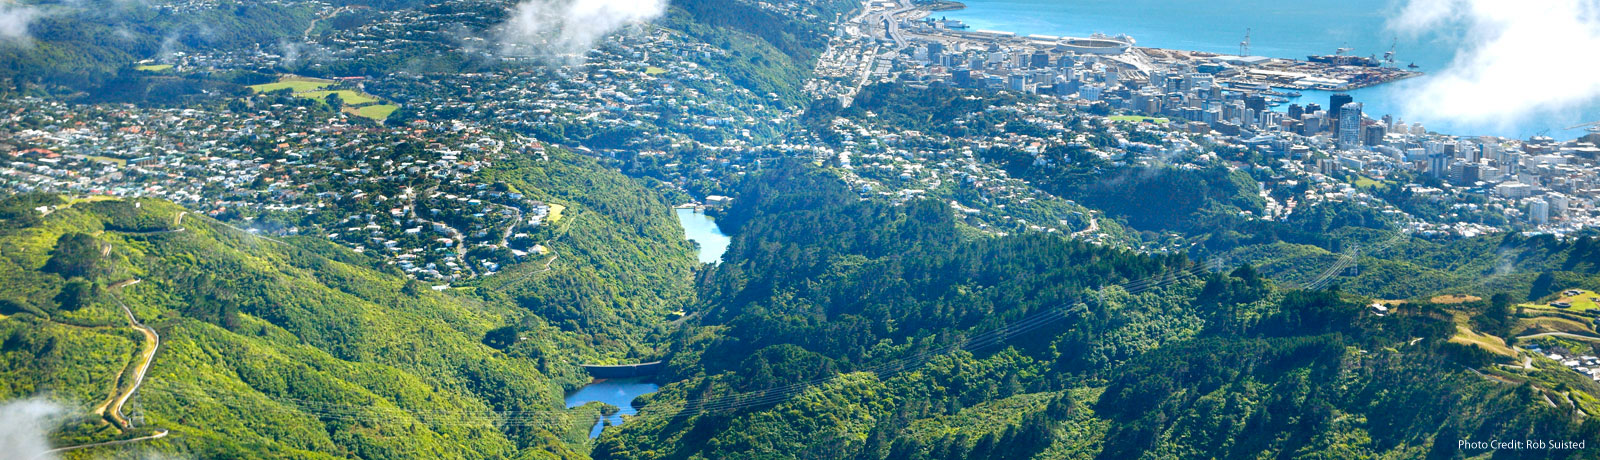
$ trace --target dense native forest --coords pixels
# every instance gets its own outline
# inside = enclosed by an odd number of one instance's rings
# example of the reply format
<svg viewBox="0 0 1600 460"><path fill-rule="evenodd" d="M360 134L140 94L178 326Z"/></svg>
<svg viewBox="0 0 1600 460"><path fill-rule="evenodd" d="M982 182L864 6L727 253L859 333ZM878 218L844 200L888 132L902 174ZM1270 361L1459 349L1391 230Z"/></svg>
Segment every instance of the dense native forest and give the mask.
<svg viewBox="0 0 1600 460"><path fill-rule="evenodd" d="M1453 457L1460 439L1547 436L1596 440L1600 424L1576 421L1573 410L1550 407L1541 389L1483 377L1474 370L1493 361L1484 351L1449 341L1457 326L1444 306L1419 304L1385 316L1371 314L1359 296L1335 290L1305 291L1283 288L1247 266L1221 271L1199 270L1183 256L1154 257L1101 248L1047 236L975 237L965 234L935 202L895 207L857 199L827 172L802 167L749 178L725 220L739 231L723 263L700 276L701 321L673 335L673 357L663 391L643 399L644 415L599 440L594 458L725 458L755 453L764 458L1253 458ZM1049 321L995 341L991 330L1044 317ZM1490 323L1496 315L1484 305L1475 320Z"/></svg>
<svg viewBox="0 0 1600 460"><path fill-rule="evenodd" d="M1194 243L1190 253L1144 254L1035 233L994 237L958 223L944 203L864 201L823 164L787 164L718 185L685 184L692 193L737 196L718 222L735 240L718 266L699 266L666 205L687 198L652 181L650 158L591 158L553 147L548 162L517 157L481 171L476 179L538 199L571 204L564 219L537 234L552 254L437 292L373 258L316 238L259 236L161 201L18 194L0 200L0 399L43 395L80 407L50 441L63 445L172 432L140 446L195 458L577 458L616 459L813 458L920 459L1326 458L1463 458L1484 453L1458 450L1458 440L1555 439L1600 443L1600 385L1550 362L1518 363L1507 346L1536 345L1569 355L1594 354L1594 310L1557 309L1566 289L1600 286L1600 239L1501 234L1444 242L1400 236L1394 223L1370 209L1331 202L1273 223L1239 217L1262 209L1257 176L1226 168L1185 169L1112 163L1070 146L1046 152L1069 161L1047 168L1022 151L1002 144L977 156L1038 187L1104 213L1135 232L1173 232ZM144 1L90 0L34 24L39 46L0 48L0 92L50 93L75 102L186 103L235 96L281 72L318 76L381 75L398 70L469 71L496 64L420 40L406 50L345 60L181 77L133 71L130 63L169 50L227 48L277 42L312 26L312 11L270 2L236 2L235 8L177 20L155 14ZM848 109L830 101L809 105L802 84L823 43L825 26L726 1L675 0L659 25L729 52L709 64L741 87L806 111L801 121L819 128L837 117L876 118L887 126L953 136L996 131L1047 137L1042 129L999 111L952 122L1019 96L972 97L957 90L868 86ZM635 401L642 413L592 441L586 437L603 404L564 409L562 395L591 380L579 363L629 363L664 359L660 391ZM620 148L647 132L631 128L591 133L553 124L523 133L551 143ZM344 0L336 6L459 8L469 33L483 33L506 12L413 0ZM1501 451L1499 457L1587 457L1583 451ZM825 1L807 7L822 18L848 10L855 2ZM1333 283L1313 283L1345 257L1357 262ZM354 13L320 27L353 26L364 19ZM1396 199L1413 212L1429 212L1428 202ZM1110 137L1089 129L1089 145L1105 147ZM159 336L150 358L150 339L129 317ZM1373 302L1394 306L1379 316Z"/></svg>

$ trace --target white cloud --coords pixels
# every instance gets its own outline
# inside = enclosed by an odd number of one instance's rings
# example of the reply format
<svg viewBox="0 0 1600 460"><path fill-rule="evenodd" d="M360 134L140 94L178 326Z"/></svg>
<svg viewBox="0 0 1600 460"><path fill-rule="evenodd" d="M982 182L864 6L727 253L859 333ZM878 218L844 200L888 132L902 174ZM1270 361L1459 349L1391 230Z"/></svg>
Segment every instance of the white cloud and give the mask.
<svg viewBox="0 0 1600 460"><path fill-rule="evenodd" d="M29 25L41 14L37 8L21 5L12 0L0 0L0 42L8 42L12 41L27 42L30 38L28 33Z"/></svg>
<svg viewBox="0 0 1600 460"><path fill-rule="evenodd" d="M0 452L22 459L45 458L53 458L53 456L44 456L51 448L46 435L62 421L66 413L64 408L47 400L36 398L8 402L0 406Z"/></svg>
<svg viewBox="0 0 1600 460"><path fill-rule="evenodd" d="M1406 112L1422 118L1454 121L1463 125L1506 126L1531 115L1571 110L1600 100L1600 60L1594 52L1600 49L1600 0L1410 0L1387 25L1397 32L1421 36L1438 30L1463 29L1456 56L1446 68L1424 78L1406 83Z"/></svg>
<svg viewBox="0 0 1600 460"><path fill-rule="evenodd" d="M666 12L667 0L527 0L520 3L513 9L511 19L500 29L500 40L504 52L514 55L558 57L568 60L578 60L601 39L630 24L644 22L657 18Z"/></svg>

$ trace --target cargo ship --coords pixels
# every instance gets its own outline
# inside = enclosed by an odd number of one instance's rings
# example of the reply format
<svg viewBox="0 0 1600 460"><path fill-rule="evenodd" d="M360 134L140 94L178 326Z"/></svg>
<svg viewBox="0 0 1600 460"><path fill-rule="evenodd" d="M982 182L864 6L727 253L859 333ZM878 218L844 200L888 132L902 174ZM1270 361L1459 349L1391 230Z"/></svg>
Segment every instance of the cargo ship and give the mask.
<svg viewBox="0 0 1600 460"><path fill-rule="evenodd" d="M1374 57L1367 57L1355 56L1347 54L1353 49L1346 47L1337 48L1335 55L1312 55L1307 57L1307 61L1319 63L1342 66L1381 67L1380 61Z"/></svg>

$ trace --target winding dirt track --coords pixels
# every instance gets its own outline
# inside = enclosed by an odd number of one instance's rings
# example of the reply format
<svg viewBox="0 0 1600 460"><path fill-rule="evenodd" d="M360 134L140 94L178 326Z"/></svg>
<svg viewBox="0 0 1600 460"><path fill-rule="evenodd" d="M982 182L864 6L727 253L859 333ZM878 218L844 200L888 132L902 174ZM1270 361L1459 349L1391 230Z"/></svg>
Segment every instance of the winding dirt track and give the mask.
<svg viewBox="0 0 1600 460"><path fill-rule="evenodd" d="M140 362L131 376L132 382L127 391L115 396L109 407L111 418L124 430L132 428L131 422L127 420L123 414L123 407L138 389L142 383L152 363L160 344L159 334L153 329L140 323L130 309L117 295L111 294L124 312L129 322L130 326L141 332L145 338L145 343L139 357ZM141 280L135 279L117 287L121 287L136 284Z"/></svg>
<svg viewBox="0 0 1600 460"><path fill-rule="evenodd" d="M69 451L76 450L133 443L163 438L169 434L169 430L161 430L153 434L145 436L122 440L100 442L71 446L57 448L49 450L34 458L46 458L53 454Z"/></svg>

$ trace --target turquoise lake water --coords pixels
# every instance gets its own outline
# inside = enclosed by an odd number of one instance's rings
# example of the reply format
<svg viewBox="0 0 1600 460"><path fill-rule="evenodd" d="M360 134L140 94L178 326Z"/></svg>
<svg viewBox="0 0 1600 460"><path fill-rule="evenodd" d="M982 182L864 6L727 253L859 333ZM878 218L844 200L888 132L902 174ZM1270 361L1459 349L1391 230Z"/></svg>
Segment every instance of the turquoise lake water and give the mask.
<svg viewBox="0 0 1600 460"><path fill-rule="evenodd" d="M696 242L699 246L698 258L701 263L719 263L731 240L728 236L722 233L713 218L690 208L675 208L675 212L680 224L683 228L688 239Z"/></svg>
<svg viewBox="0 0 1600 460"><path fill-rule="evenodd" d="M566 407L570 408L597 401L606 403L620 408L619 412L610 416L606 416L597 421L590 434L590 438L598 437L608 420L613 425L621 425L623 415L632 415L637 413L630 403L637 397L657 391L658 385L636 378L631 379L612 379L596 381L565 397Z"/></svg>
<svg viewBox="0 0 1600 460"><path fill-rule="evenodd" d="M1395 0L1316 0L1287 2L1279 0L1217 0L1213 1L1159 0L963 0L967 9L933 14L963 21L975 29L1001 30L1027 34L1086 36L1093 33L1128 34L1141 46L1238 54L1240 41L1250 29L1252 55L1301 59L1309 55L1333 54L1338 47L1351 47L1353 55L1381 57L1393 44L1398 65L1416 63L1424 73L1443 69L1454 59L1465 32L1442 27L1416 37L1390 30L1386 20L1400 11L1402 5ZM1570 139L1583 135L1585 131L1561 129L1578 123L1600 120L1600 101L1590 101L1579 109L1531 116L1505 124L1468 124L1439 119L1423 119L1403 113L1408 86L1424 84L1428 76L1350 92L1373 119L1390 113L1409 122L1418 121L1431 130L1456 135L1495 135L1524 138L1546 129L1557 139ZM1302 91L1304 101L1327 106L1327 92Z"/></svg>

